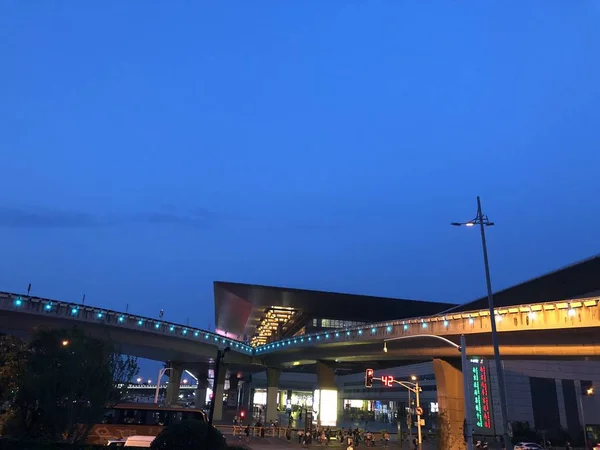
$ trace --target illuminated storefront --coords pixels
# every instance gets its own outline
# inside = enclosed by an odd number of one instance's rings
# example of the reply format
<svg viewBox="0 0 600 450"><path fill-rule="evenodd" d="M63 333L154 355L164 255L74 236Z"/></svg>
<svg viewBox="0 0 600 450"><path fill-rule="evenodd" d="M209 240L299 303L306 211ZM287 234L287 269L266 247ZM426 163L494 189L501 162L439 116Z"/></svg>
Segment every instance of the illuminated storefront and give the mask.
<svg viewBox="0 0 600 450"><path fill-rule="evenodd" d="M315 419L320 426L328 427L329 426L336 426L337 421L338 394L337 390L328 390L324 389L322 390L315 390L313 396L313 410Z"/></svg>

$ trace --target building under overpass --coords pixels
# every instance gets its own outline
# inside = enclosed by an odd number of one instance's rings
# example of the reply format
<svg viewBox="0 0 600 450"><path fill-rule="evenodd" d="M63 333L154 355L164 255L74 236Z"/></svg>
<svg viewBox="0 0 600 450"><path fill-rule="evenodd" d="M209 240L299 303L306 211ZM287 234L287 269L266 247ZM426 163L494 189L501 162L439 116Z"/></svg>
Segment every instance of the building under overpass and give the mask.
<svg viewBox="0 0 600 450"><path fill-rule="evenodd" d="M457 304L389 298L288 288L245 284L218 281L214 283L215 325L218 331L229 336L248 341L255 346L297 335L305 334L318 329L331 329L386 320L432 315L457 306Z"/></svg>
<svg viewBox="0 0 600 450"><path fill-rule="evenodd" d="M369 323L432 316L452 315L459 317L464 313L487 308L487 297L459 305L422 301L383 298L221 282L215 282L215 319L219 329L247 339L254 346L256 355L269 348L262 360L265 364L278 368L249 376L244 373L242 386L260 394L258 403L264 412L283 407L295 390L305 393L324 387L319 379L329 379L327 387L339 390L337 411L346 410L346 405L356 405L361 402L378 402L382 404L391 397L397 397L397 410L405 407L400 399L404 394L383 390L367 390L361 387L365 366L387 373L403 373L427 367L423 376L429 377L433 374L452 372L450 366L434 369L431 364L433 353L424 353L421 359L410 348L404 352L408 357L392 351L382 358L378 344L347 350L357 356L327 357L338 353L344 355L343 345L333 340L312 345L295 352L308 357L284 357L294 351L288 346L294 339L319 334L324 338L328 329L333 338L337 329L359 328ZM559 355L545 354L530 362L525 355L512 355L507 367L507 375L516 381L509 389L509 395L517 397L521 403L514 403L515 421L526 417L532 425L563 427L574 430L584 422L581 410L574 419L570 412L574 401L580 399L583 386L600 383L597 364L583 364L591 372L586 375L581 371L582 357L573 354L565 359L578 359L577 371L571 370L572 362L555 360ZM518 305L562 301L569 309L572 304L564 301L595 296L600 290L600 257L596 256L495 293L496 306L508 312ZM491 402L497 403L495 372L489 369L493 362L482 362L477 366L489 376ZM600 418L593 414L600 405L592 398L584 398L583 403L588 422L599 423ZM579 330L575 333L583 338L588 335L595 342L593 329ZM482 329L478 339L489 339L489 329L483 330L486 318L481 316ZM546 411L560 411L555 420L539 413L540 408ZM244 396L243 407L251 407L254 396L251 392ZM426 397L436 396L437 382L432 380ZM328 370L335 377L323 377L321 372ZM544 336L543 330L532 331L535 335ZM495 413L492 422L499 421L499 413ZM303 395L295 395L295 401L302 401ZM530 325L529 312L523 321Z"/></svg>

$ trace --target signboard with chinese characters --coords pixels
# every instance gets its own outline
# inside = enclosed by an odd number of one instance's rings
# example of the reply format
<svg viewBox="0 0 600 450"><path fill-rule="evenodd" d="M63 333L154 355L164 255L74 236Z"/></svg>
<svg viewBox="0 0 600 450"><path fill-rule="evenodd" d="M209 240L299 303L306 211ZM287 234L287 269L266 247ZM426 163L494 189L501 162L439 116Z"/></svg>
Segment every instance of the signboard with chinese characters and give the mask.
<svg viewBox="0 0 600 450"><path fill-rule="evenodd" d="M486 434L494 434L492 415L491 383L489 376L489 368L485 361L481 360L471 360L470 368L471 370L471 383L472 387L471 396L471 400L474 412L473 417L474 422L473 427L475 433Z"/></svg>

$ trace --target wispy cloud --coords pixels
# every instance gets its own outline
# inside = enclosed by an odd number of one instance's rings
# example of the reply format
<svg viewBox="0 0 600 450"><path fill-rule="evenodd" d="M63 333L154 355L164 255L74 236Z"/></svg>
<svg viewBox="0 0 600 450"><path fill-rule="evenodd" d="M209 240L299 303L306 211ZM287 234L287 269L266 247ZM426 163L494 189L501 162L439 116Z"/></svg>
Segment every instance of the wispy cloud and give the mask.
<svg viewBox="0 0 600 450"><path fill-rule="evenodd" d="M87 213L52 210L42 208L30 209L25 209L0 207L0 226L18 228L86 228L102 225L96 216Z"/></svg>
<svg viewBox="0 0 600 450"><path fill-rule="evenodd" d="M167 207L153 211L144 211L110 214L105 214L36 207L6 207L0 206L0 227L9 228L44 228L48 229L113 227L133 225L162 226L178 226L202 229L206 229L218 223L219 226L242 227L248 230L265 230L289 232L329 232L339 230L342 226L324 221L312 221L297 217L279 217L267 219L259 214L246 216L240 214L215 212L202 207L181 209Z"/></svg>
<svg viewBox="0 0 600 450"><path fill-rule="evenodd" d="M131 224L166 225L181 225L197 227L206 227L210 225L213 215L206 211L201 215L196 213L179 214L171 212L153 211L113 214L95 214L84 212L67 211L44 208L18 208L0 207L0 227L19 228L85 228L115 226Z"/></svg>

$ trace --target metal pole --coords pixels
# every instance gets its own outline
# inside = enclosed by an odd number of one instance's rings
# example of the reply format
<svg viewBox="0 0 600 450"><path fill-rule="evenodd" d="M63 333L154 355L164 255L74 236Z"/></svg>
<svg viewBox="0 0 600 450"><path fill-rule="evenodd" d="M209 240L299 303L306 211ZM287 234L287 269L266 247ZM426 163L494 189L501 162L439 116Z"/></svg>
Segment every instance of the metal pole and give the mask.
<svg viewBox="0 0 600 450"><path fill-rule="evenodd" d="M502 430L504 441L504 448L508 450L512 442L508 434L508 429L507 425L508 419L506 388L504 374L504 370L501 361L497 333L490 273L484 224L480 198L478 195L477 200L478 209L477 210L477 217L479 222L482 242L482 247L484 262L487 290L488 304L490 313L490 317L496 372L499 388L501 412L502 416Z"/></svg>
<svg viewBox="0 0 600 450"><path fill-rule="evenodd" d="M409 429L409 442L412 443L413 436L412 429L412 414L411 395L411 391L409 388L408 393L408 406L407 421L407 425Z"/></svg>
<svg viewBox="0 0 600 450"><path fill-rule="evenodd" d="M468 362L466 352L466 343L465 336L461 334L461 355L462 367L465 411L465 426L466 428L465 433L467 450L473 450L472 427L472 418L471 401L469 379Z"/></svg>
<svg viewBox="0 0 600 450"><path fill-rule="evenodd" d="M581 414L582 422L583 422L584 444L584 448L587 449L587 434L586 427L585 418L582 400L583 394L584 393L580 393L579 398L579 406Z"/></svg>
<svg viewBox="0 0 600 450"><path fill-rule="evenodd" d="M421 421L421 417L418 413L417 416L417 421L418 438L419 448L421 448L422 444L422 440ZM420 408L420 398L419 393L420 389L419 387L418 380L415 384L416 403L417 409Z"/></svg>

